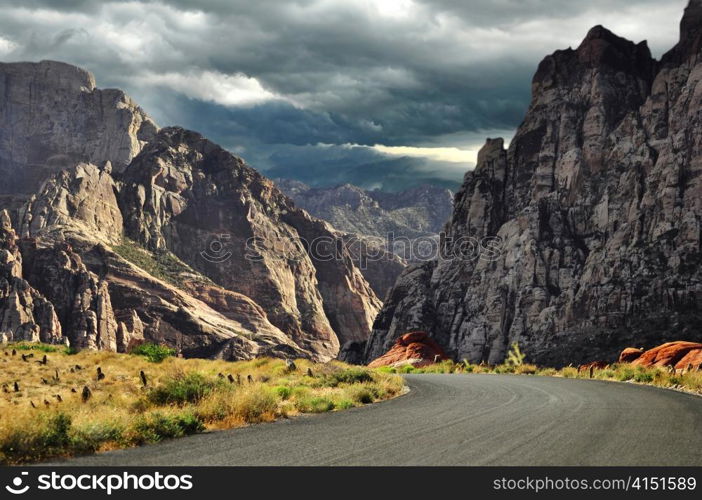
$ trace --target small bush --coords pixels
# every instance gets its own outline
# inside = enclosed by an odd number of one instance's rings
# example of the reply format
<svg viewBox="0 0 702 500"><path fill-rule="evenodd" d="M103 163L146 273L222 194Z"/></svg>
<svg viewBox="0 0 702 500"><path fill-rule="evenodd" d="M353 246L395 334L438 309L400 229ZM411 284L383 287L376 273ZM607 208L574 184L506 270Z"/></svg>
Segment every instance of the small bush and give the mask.
<svg viewBox="0 0 702 500"><path fill-rule="evenodd" d="M638 370L634 376L634 381L641 383L649 383L653 382L654 378L654 374L650 372L643 370Z"/></svg>
<svg viewBox="0 0 702 500"><path fill-rule="evenodd" d="M167 347L150 343L144 343L135 347L131 350L131 354L143 356L153 363L160 363L169 357L176 355L176 350Z"/></svg>
<svg viewBox="0 0 702 500"><path fill-rule="evenodd" d="M283 400L287 400L291 395L293 390L289 387L285 386L279 386L274 388L274 390L279 397Z"/></svg>
<svg viewBox="0 0 702 500"><path fill-rule="evenodd" d="M173 405L196 404L213 391L219 385L223 383L208 378L199 373L189 373L187 374L180 374L170 378L162 385L151 390L148 395L149 401L157 405Z"/></svg>
<svg viewBox="0 0 702 500"><path fill-rule="evenodd" d="M352 400L358 403L365 404L369 404L374 402L378 395L377 392L373 391L371 387L365 386L359 386L357 387L352 387L349 392Z"/></svg>
<svg viewBox="0 0 702 500"><path fill-rule="evenodd" d="M268 416L274 416L278 407L276 398L269 390L264 391L248 391L238 395L234 403L234 413L245 422L252 423L263 421Z"/></svg>
<svg viewBox="0 0 702 500"><path fill-rule="evenodd" d="M191 413L171 415L167 415L157 412L138 418L134 426L132 434L132 439L136 444L153 443L166 439L180 437L203 431L205 427L203 423L198 417Z"/></svg>
<svg viewBox="0 0 702 500"><path fill-rule="evenodd" d="M636 373L634 368L630 366L623 365L618 367L615 374L615 378L620 381L627 381L633 379Z"/></svg>
<svg viewBox="0 0 702 500"><path fill-rule="evenodd" d="M337 408L342 410L345 409L349 409L355 406L353 402L347 399L343 399L335 403L336 407Z"/></svg>
<svg viewBox="0 0 702 500"><path fill-rule="evenodd" d="M336 387L341 384L352 384L368 382L372 382L373 378L372 374L366 370L358 368L351 368L349 369L341 370L325 376L322 381L322 385L329 387Z"/></svg>
<svg viewBox="0 0 702 500"><path fill-rule="evenodd" d="M19 351L26 351L33 350L48 353L53 353L59 351L59 347L49 344L31 343L19 342L21 343L12 344L11 347Z"/></svg>
<svg viewBox="0 0 702 500"><path fill-rule="evenodd" d="M321 413L330 411L335 408L334 402L325 397L315 397L307 399L303 399L296 402L296 408L303 413Z"/></svg>

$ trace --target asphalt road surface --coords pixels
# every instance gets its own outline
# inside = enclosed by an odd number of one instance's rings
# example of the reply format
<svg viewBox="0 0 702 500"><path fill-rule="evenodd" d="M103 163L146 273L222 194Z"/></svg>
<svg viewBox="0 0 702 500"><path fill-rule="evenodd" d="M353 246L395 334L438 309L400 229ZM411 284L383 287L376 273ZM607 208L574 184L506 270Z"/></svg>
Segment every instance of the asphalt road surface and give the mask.
<svg viewBox="0 0 702 500"><path fill-rule="evenodd" d="M409 393L393 400L357 409L303 417L244 428L198 435L134 449L115 451L63 462L67 465L520 465L702 465L702 398L672 391L630 384L558 378L498 375L410 375L405 378L412 389Z"/></svg>

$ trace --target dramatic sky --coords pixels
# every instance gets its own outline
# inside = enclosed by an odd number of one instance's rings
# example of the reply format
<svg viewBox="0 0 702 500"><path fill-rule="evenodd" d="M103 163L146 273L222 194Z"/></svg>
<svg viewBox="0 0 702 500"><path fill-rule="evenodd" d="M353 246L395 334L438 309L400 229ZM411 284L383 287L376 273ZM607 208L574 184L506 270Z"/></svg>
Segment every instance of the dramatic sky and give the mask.
<svg viewBox="0 0 702 500"><path fill-rule="evenodd" d="M685 0L184 0L99 2L86 0L0 0L0 61L55 59L79 65L94 72L99 86L124 88L161 125L179 125L198 130L241 156L268 175L296 178L319 186L348 182L393 190L424 181L454 185L474 163L476 152L487 136L511 137L528 104L531 74L543 56L561 48L576 47L592 25L601 24L634 41L647 39L655 57L674 45Z"/></svg>

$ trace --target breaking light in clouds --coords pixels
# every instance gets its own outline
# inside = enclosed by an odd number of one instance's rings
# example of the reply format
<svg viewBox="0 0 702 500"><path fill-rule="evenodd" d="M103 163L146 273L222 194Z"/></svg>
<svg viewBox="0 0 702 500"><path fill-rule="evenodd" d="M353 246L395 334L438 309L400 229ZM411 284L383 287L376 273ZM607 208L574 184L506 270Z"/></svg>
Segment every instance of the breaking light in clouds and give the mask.
<svg viewBox="0 0 702 500"><path fill-rule="evenodd" d="M394 146L374 145L373 149L382 153L395 156L421 157L439 161L454 163L461 163L465 165L474 164L477 160L477 149L460 149L456 147L425 147L403 146Z"/></svg>
<svg viewBox="0 0 702 500"><path fill-rule="evenodd" d="M373 185L396 186L401 178L457 184L472 165L484 137L510 136L522 119L530 98L530 81L540 59L558 49L577 46L590 28L598 23L636 42L646 39L657 58L677 41L679 19L688 0L492 0L265 0L139 0L94 2L87 0L0 0L0 57L4 61L61 60L93 71L99 86L123 88L162 125L179 125L197 130L233 151L241 151L254 167L302 177L298 170L314 168L314 180L321 183L360 182L372 171ZM364 149L344 147L349 144L363 145Z"/></svg>

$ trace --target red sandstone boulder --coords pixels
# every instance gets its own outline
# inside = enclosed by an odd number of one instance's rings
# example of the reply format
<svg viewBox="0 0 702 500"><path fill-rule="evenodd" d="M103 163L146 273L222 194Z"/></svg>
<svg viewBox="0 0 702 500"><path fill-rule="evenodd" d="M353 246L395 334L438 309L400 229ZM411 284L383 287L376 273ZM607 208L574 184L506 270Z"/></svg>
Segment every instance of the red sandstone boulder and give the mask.
<svg viewBox="0 0 702 500"><path fill-rule="evenodd" d="M698 367L702 356L702 344L698 343L682 341L676 341L663 344L644 352L632 362L633 365L648 366L674 366L679 369L678 362L683 368L690 364L694 364L692 361L696 361ZM687 360L684 364L680 362Z"/></svg>
<svg viewBox="0 0 702 500"><path fill-rule="evenodd" d="M368 367L393 366L397 366L409 364L416 367L424 366L435 363L437 361L449 359L439 344L430 337L426 332L420 331L416 331L407 333L397 339L394 345L388 352L369 363Z"/></svg>
<svg viewBox="0 0 702 500"><path fill-rule="evenodd" d="M702 348L698 349L693 349L688 352L681 360L676 363L675 368L685 370L700 370L702 366Z"/></svg>
<svg viewBox="0 0 702 500"><path fill-rule="evenodd" d="M629 363L640 357L644 350L640 348L633 348L629 347L624 349L621 353L618 359L618 363Z"/></svg>

